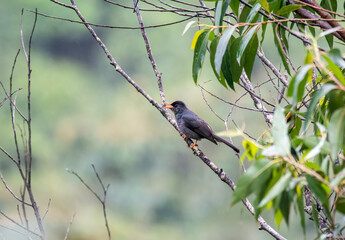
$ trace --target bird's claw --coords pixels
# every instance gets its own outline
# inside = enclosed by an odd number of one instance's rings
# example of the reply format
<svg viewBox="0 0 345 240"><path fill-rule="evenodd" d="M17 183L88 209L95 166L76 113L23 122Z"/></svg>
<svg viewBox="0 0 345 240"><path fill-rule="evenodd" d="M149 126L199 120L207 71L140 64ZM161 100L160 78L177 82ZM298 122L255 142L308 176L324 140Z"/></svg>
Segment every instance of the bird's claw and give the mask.
<svg viewBox="0 0 345 240"><path fill-rule="evenodd" d="M193 147L198 146L197 144L197 140L192 144L191 144L190 148L192 149Z"/></svg>

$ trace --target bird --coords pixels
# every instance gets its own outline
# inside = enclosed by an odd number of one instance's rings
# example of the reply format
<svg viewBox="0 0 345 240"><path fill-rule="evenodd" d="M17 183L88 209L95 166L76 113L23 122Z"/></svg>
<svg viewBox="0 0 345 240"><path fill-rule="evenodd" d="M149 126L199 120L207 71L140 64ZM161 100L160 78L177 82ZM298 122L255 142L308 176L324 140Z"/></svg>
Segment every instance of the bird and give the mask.
<svg viewBox="0 0 345 240"><path fill-rule="evenodd" d="M214 143L221 142L225 144L231 148L237 153L241 152L236 146L224 139L216 135L210 126L206 122L193 112L187 108L184 102L180 101L175 101L172 103L165 103L166 106L163 108L171 109L175 116L177 124L180 130L184 134L183 139L188 138L197 140L191 145L191 149L192 148L197 145L197 141L201 139L206 139Z"/></svg>

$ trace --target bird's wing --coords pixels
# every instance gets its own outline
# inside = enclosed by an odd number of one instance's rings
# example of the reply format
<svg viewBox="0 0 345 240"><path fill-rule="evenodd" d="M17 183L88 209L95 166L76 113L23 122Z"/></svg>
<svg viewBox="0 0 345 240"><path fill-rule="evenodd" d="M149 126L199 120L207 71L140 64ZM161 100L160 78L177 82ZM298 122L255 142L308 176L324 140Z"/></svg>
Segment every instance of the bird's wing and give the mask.
<svg viewBox="0 0 345 240"><path fill-rule="evenodd" d="M209 138L212 135L213 131L209 125L203 120L195 114L191 112L192 113L184 114L183 113L182 119L184 123L185 126L196 133L205 138Z"/></svg>

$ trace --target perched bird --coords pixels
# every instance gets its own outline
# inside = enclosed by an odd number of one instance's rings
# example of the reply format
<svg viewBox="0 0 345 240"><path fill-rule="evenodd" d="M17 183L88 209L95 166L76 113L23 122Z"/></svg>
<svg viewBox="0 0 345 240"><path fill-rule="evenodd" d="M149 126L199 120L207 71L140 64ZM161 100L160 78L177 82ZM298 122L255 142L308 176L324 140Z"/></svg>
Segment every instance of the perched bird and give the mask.
<svg viewBox="0 0 345 240"><path fill-rule="evenodd" d="M187 108L183 101L176 101L170 104L166 103L167 106L164 107L172 110L174 114L179 128L185 136L183 137L197 140L191 146L192 149L196 144L197 146L197 141L204 138L216 144L218 140L218 142L222 142L230 147L237 153L239 153L239 149L231 143L224 139L216 135L208 124L202 119L193 112Z"/></svg>

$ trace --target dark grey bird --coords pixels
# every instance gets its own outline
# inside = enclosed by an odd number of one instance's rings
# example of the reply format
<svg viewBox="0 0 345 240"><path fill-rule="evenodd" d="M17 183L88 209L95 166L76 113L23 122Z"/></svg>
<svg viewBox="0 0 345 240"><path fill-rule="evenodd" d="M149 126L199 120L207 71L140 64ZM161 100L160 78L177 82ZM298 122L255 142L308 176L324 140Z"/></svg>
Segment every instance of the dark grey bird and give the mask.
<svg viewBox="0 0 345 240"><path fill-rule="evenodd" d="M197 146L197 141L204 138L216 144L218 140L218 142L222 142L227 145L231 148L237 153L239 153L239 149L231 143L224 139L216 135L209 125L202 119L193 112L187 108L183 101L174 101L172 104L166 103L167 106L164 107L172 110L175 116L179 129L185 134L184 139L185 137L197 140L191 146L192 149L196 144Z"/></svg>

